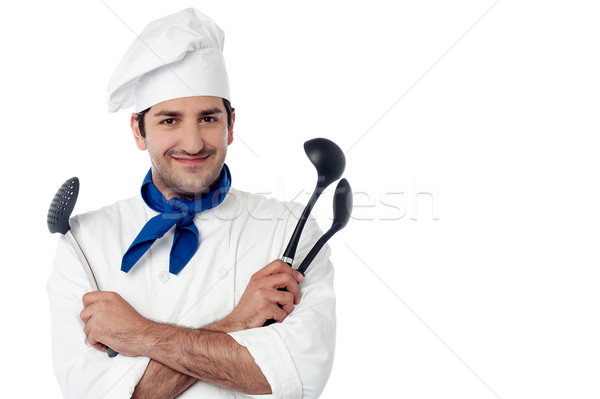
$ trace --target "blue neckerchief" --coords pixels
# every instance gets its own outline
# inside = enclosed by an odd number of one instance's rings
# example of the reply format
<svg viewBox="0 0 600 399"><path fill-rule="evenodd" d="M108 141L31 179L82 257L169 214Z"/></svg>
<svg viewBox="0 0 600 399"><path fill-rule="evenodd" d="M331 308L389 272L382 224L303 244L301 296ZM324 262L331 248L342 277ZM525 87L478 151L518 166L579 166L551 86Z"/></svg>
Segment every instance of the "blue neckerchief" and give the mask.
<svg viewBox="0 0 600 399"><path fill-rule="evenodd" d="M199 245L199 233L193 222L195 215L218 206L224 199L231 185L231 176L228 167L224 164L219 178L208 193L199 198L192 201L182 198L173 198L168 201L156 187L152 181L151 169L144 179L141 190L142 197L147 205L152 209L161 213L147 222L124 255L122 259L121 270L127 273L152 245L157 239L161 237L174 226L176 226L170 254L169 273L178 274L186 265L196 252Z"/></svg>

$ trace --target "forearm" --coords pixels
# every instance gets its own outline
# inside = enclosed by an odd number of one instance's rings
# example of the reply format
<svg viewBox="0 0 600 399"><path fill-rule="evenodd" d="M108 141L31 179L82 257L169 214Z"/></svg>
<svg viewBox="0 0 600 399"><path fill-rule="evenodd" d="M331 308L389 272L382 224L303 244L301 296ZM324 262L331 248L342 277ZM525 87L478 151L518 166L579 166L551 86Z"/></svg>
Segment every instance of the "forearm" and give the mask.
<svg viewBox="0 0 600 399"><path fill-rule="evenodd" d="M134 357L143 356L163 365L154 364L148 371L148 376L160 373L160 378L146 377L139 388L139 394L153 390L153 386L167 379L165 397L185 391L193 382L178 375L174 371L185 374L206 383L249 394L272 394L272 387L245 344L228 334L246 330L261 335L260 328L269 317L281 322L292 311L293 305L298 303L300 295L298 283L303 277L280 260L276 260L254 274L239 302L231 313L218 322L201 329L194 329L157 323L142 316L116 292L89 292L82 296L84 307L79 316L84 323L84 332L90 345L106 344L121 354ZM274 378L274 370L269 370L269 380ZM275 391L280 389L279 379L277 381ZM173 370L160 369L165 366ZM278 290L285 287L286 291Z"/></svg>
<svg viewBox="0 0 600 399"><path fill-rule="evenodd" d="M191 377L229 389L249 394L271 394L271 387L260 369L246 348L238 344L232 337L225 333L203 329L193 329L157 323L153 323L144 338L144 355L176 371Z"/></svg>
<svg viewBox="0 0 600 399"><path fill-rule="evenodd" d="M176 397L182 393L192 385L197 379L193 377L172 369L154 360L151 359L142 378L137 385L133 394L132 399L171 399Z"/></svg>
<svg viewBox="0 0 600 399"><path fill-rule="evenodd" d="M142 378L139 382L135 389L132 399L139 399L152 398L167 399L174 398L181 394L196 382L197 378L178 371L154 360L151 360ZM229 332L235 330L223 320L203 327L203 330L215 332Z"/></svg>

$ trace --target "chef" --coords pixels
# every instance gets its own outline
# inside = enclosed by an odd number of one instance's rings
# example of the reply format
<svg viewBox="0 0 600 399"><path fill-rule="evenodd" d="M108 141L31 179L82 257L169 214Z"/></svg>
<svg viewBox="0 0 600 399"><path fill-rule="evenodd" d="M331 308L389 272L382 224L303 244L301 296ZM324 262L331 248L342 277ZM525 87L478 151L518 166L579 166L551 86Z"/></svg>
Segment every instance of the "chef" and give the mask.
<svg viewBox="0 0 600 399"><path fill-rule="evenodd" d="M101 291L92 291L81 265L68 241L60 237L52 273L47 284L52 320L53 366L65 398L244 398L254 395L276 398L316 398L321 394L331 370L335 343L335 297L333 291L333 271L327 247L318 255L304 277L279 260L302 207L234 189L231 172L225 162L227 147L232 143L235 112L230 103L228 79L222 54L224 33L213 21L196 10L188 9L150 23L127 51L109 83L108 100L110 112L132 107L131 128L137 147L149 153L151 168L142 180L140 195L71 219L71 229L87 256ZM313 218L306 224L296 257L301 260L321 233ZM114 358L107 357L106 346L120 353ZM267 319L274 319L276 323L262 327Z"/></svg>

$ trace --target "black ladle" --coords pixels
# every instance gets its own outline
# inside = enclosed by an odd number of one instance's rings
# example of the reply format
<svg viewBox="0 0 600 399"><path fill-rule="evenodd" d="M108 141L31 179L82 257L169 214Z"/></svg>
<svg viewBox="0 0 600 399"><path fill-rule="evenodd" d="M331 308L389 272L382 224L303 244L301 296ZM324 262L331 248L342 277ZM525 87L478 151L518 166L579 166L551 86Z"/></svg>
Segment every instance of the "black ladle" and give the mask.
<svg viewBox="0 0 600 399"><path fill-rule="evenodd" d="M317 170L318 176L316 187L299 220L281 259L291 267L293 262L298 244L302 231L314 205L321 194L332 182L340 178L344 171L346 163L345 156L343 152L339 146L330 140L323 138L316 138L304 142L304 149L306 154Z"/></svg>
<svg viewBox="0 0 600 399"><path fill-rule="evenodd" d="M304 144L305 153L313 164L317 171L318 177L315 189L309 201L305 207L285 250L280 259L292 267L293 262L302 231L314 205L321 194L331 183L341 177L345 169L346 162L344 153L339 146L332 141L324 138L317 138L306 141ZM274 323L275 319L267 319L263 325L267 326Z"/></svg>
<svg viewBox="0 0 600 399"><path fill-rule="evenodd" d="M99 287L90 264L81 247L70 230L69 218L74 208L78 197L79 187L79 180L76 176L65 182L59 189L55 195L50 205L47 217L47 224L50 232L63 234L67 238L84 269L89 282L93 290L99 291ZM108 356L112 358L119 353L105 346Z"/></svg>
<svg viewBox="0 0 600 399"><path fill-rule="evenodd" d="M304 275L307 269L327 241L340 230L346 226L351 216L353 205L352 189L346 179L341 179L336 188L333 200L333 220L332 225L330 228L314 245L300 265L297 270ZM275 319L268 319L262 326L268 326L274 323Z"/></svg>
<svg viewBox="0 0 600 399"><path fill-rule="evenodd" d="M320 250L331 237L346 226L351 216L353 204L352 190L347 180L345 179L341 179L336 188L333 201L333 221L330 228L316 243L301 263L297 270L304 275L306 270Z"/></svg>

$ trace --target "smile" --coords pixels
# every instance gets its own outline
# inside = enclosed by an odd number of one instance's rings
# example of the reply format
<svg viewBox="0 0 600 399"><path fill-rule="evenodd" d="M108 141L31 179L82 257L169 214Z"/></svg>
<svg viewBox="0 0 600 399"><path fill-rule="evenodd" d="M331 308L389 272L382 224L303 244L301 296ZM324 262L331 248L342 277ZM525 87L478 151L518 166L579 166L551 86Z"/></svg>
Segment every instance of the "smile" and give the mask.
<svg viewBox="0 0 600 399"><path fill-rule="evenodd" d="M173 157L171 158L180 163L190 165L200 164L208 160L210 154L200 157Z"/></svg>

